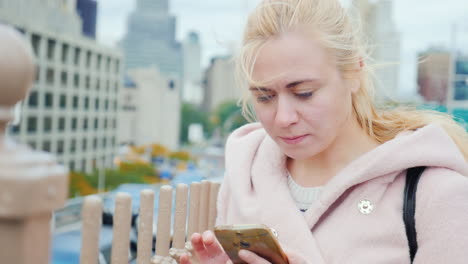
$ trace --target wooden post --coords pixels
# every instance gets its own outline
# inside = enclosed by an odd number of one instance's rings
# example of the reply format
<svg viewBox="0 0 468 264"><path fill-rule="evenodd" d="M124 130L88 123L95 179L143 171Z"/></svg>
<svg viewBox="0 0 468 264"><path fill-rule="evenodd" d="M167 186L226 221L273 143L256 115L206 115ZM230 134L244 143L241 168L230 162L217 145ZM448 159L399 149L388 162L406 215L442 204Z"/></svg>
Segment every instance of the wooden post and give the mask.
<svg viewBox="0 0 468 264"><path fill-rule="evenodd" d="M209 207L210 187L210 182L209 182L205 180L201 182L200 200L199 221L198 229L200 233L201 232L208 230Z"/></svg>
<svg viewBox="0 0 468 264"><path fill-rule="evenodd" d="M102 223L102 203L101 199L97 196L90 196L85 199L83 206L82 213L83 217L81 249L80 260L80 264L98 264L99 254L99 240Z"/></svg>
<svg viewBox="0 0 468 264"><path fill-rule="evenodd" d="M217 197L219 192L220 186L220 184L211 182L210 191L209 211L208 228L210 230L214 230L217 213Z"/></svg>
<svg viewBox="0 0 468 264"><path fill-rule="evenodd" d="M130 195L126 193L117 193L115 201L115 210L113 220L113 237L112 241L111 262L113 264L128 264L128 259L129 245L130 239L129 239L131 224L132 203L132 199Z"/></svg>
<svg viewBox="0 0 468 264"><path fill-rule="evenodd" d="M51 239L50 221L54 210L63 207L68 194L68 173L65 167L58 165L54 157L46 153L35 152L25 146L19 145L8 139L5 134L6 125L13 117L13 107L21 100L25 98L34 80L35 71L32 52L29 43L24 40L22 35L10 27L0 24L0 179L0 263L29 264L49 264L49 247Z"/></svg>
<svg viewBox="0 0 468 264"><path fill-rule="evenodd" d="M169 252L171 236L171 225L172 203L172 187L167 185L161 187L160 192L158 213L158 217L156 241L156 255L164 257L169 257Z"/></svg>
<svg viewBox="0 0 468 264"><path fill-rule="evenodd" d="M188 187L186 184L178 184L176 191L176 206L174 224L173 247L177 249L183 249L185 246L186 229L187 215L187 209Z"/></svg>
<svg viewBox="0 0 468 264"><path fill-rule="evenodd" d="M200 191L201 187L200 183L191 183L190 188L190 196L189 201L190 205L189 212L188 226L187 235L187 240L189 241L193 233L199 232L198 227L199 213L200 195Z"/></svg>
<svg viewBox="0 0 468 264"><path fill-rule="evenodd" d="M152 257L153 226L154 208L154 200L155 194L153 190L143 190L140 194L140 205L138 229L138 236L137 259L137 264L148 264Z"/></svg>

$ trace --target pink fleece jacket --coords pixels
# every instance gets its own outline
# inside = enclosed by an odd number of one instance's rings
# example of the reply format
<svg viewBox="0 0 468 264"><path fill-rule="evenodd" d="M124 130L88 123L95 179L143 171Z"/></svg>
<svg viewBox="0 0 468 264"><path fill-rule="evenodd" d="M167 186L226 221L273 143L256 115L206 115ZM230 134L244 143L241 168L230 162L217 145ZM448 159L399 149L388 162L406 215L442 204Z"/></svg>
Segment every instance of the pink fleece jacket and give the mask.
<svg viewBox="0 0 468 264"><path fill-rule="evenodd" d="M392 264L410 263L408 243L402 218L403 194L407 167L428 166L418 185L416 212L415 218L419 249L414 260L414 264L445 264L468 263L468 177L468 166L460 151L443 129L436 125L429 125L414 132L406 132L359 157L333 177L324 187L320 197L305 214L299 211L287 187L286 157L259 124L250 124L236 130L229 138L226 147L226 175L219 194L217 224L246 224L263 223L278 231L280 243L289 254L291 264L300 263L312 263L361 264L365 263ZM363 200L370 200L375 209L367 215L361 213L357 205Z"/></svg>

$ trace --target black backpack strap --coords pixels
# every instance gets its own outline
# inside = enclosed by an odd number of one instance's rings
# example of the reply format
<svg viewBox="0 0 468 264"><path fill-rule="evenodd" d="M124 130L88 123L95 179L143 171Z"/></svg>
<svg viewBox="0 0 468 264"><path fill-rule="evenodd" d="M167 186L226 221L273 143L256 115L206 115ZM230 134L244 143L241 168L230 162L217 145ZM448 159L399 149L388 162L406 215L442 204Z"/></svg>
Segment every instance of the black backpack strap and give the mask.
<svg viewBox="0 0 468 264"><path fill-rule="evenodd" d="M420 177L422 173L426 167L415 167L407 170L406 181L404 192L403 216L409 247L411 262L412 263L418 248L416 236L417 235L415 225L416 194L417 187Z"/></svg>

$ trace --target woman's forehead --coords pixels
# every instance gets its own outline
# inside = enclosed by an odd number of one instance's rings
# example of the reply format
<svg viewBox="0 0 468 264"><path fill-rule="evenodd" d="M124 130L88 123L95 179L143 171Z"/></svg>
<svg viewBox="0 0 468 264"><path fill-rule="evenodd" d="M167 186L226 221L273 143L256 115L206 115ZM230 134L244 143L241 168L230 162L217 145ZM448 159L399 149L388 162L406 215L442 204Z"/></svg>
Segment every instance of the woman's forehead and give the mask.
<svg viewBox="0 0 468 264"><path fill-rule="evenodd" d="M305 34L291 32L280 37L268 40L258 52L256 58L252 71L252 79L256 82L269 82L273 81L272 77L275 76L275 79L293 79L297 78L298 74L300 78L311 77L302 75L321 75L324 68L327 68L333 61L329 59L327 51L317 41Z"/></svg>

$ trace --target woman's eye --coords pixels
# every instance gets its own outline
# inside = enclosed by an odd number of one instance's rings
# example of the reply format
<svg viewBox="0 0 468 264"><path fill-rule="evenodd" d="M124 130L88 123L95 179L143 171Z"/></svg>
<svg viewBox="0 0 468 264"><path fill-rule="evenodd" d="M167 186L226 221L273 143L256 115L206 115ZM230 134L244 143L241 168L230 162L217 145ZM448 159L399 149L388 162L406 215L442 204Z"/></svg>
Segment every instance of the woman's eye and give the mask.
<svg viewBox="0 0 468 264"><path fill-rule="evenodd" d="M264 96L259 96L257 97L257 101L260 102L264 103L269 101L275 96L273 95L262 95Z"/></svg>
<svg viewBox="0 0 468 264"><path fill-rule="evenodd" d="M313 95L313 92L308 92L304 93L300 93L294 94L298 97L304 99L308 98Z"/></svg>

